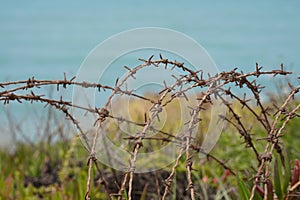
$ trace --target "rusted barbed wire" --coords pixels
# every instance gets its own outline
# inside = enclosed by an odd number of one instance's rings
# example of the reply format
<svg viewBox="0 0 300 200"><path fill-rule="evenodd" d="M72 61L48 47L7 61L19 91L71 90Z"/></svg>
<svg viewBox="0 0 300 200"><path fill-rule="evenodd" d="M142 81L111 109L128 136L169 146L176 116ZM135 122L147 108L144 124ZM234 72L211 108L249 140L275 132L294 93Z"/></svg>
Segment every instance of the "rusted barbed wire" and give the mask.
<svg viewBox="0 0 300 200"><path fill-rule="evenodd" d="M133 68L124 66L128 73L121 79L117 78L114 86L99 83L77 82L75 77L68 79L65 74L63 80L38 80L33 77L25 80L0 83L0 103L9 104L12 100L20 103L24 101L31 102L40 102L47 106L51 106L64 113L69 120L75 125L82 137L89 154L88 163L88 174L86 199L90 199L90 190L92 183L92 167L96 166L98 172L101 176L101 182L104 186L107 197L117 196L121 200L124 192L128 187L128 199L132 199L134 189L133 182L138 154L143 147L146 140L154 140L166 143L173 142L178 145L178 152L169 174L164 182L165 188L161 199L167 199L180 159L185 155L186 168L188 184L187 186L191 199L195 199L194 183L192 175L194 155L196 152L204 154L207 158L211 158L234 175L234 170L230 169L224 162L195 145L195 139L191 134L201 122L199 114L205 111L207 104L212 104L219 99L227 109L230 116L219 115L220 119L224 120L235 127L246 144L256 156L258 166L251 195L253 200L256 185L262 183L266 184L269 177L269 165L272 159L274 148L283 159L282 148L279 144L280 138L287 123L294 117L299 117L299 104L288 112L287 106L294 99L295 95L300 90L300 86L288 85L291 91L283 104L275 109L275 119L273 119L269 107L264 105L261 99L261 93L264 87L258 84L256 80L250 81L250 77L258 78L264 75L288 75L292 73L284 70L283 65L277 70L264 71L257 63L254 71L249 73L237 72L238 68L206 77L202 70L195 71L187 67L183 63L169 60L160 55L158 60L153 60L154 56L150 56L149 59L140 59L141 64ZM134 136L121 137L125 140L132 141L134 145L130 152L131 158L127 169L119 186L118 193L113 195L102 175L95 156L98 136L103 132L102 124L107 122L107 118L115 120L120 124L124 122L143 129ZM177 134L154 128L153 123L159 116L163 109L179 97L188 101L190 97L188 93L196 88L200 88L201 94L197 99L198 103L191 107L191 114L187 120L185 131ZM66 100L61 97L57 99L49 98L32 90L52 85L56 85L57 92L62 87L76 86L84 88L95 88L101 94L102 90L111 92L103 107L85 107ZM156 94L158 98L147 97L127 88L128 79L138 79L137 72L152 66L153 70L161 67L172 71L175 67L182 72L179 77L172 75L174 82L168 85L163 81L164 88ZM145 122L140 122L114 115L111 111L111 103L114 98L119 98L122 94L150 103L149 116L145 115ZM264 152L259 152L255 145L259 140L253 138L253 133L246 126L232 105L232 101L236 101L244 109L253 115L256 120L264 129L266 137L261 139L267 143ZM95 131L91 143L87 137L85 131L81 128L80 124L69 111L70 108L82 110L97 115ZM232 91L231 86L244 89L249 92L241 97ZM150 131L160 133L162 137L148 136ZM250 103L255 102L260 111L255 111ZM279 124L280 120L284 122Z"/></svg>
<svg viewBox="0 0 300 200"><path fill-rule="evenodd" d="M300 110L300 104L298 104L294 109L293 107L292 111L287 111L287 107L289 102L293 99L294 99L295 94L299 92L300 88L300 85L296 87L293 87L289 86L293 89L292 90L284 102L275 114L275 118L271 126L272 127L266 139L267 141L264 152L261 155L260 160L260 164L258 168L257 172L255 176L254 186L252 188L251 197L249 198L253 200L256 187L259 183L264 183L265 189L265 196L268 195L267 184L270 175L269 168L270 163L272 159L273 150L276 149L277 153L279 153L281 157L282 158L283 158L282 151L279 145L279 138L282 134L282 132L288 122L294 117L299 116L299 115L295 113ZM284 121L281 126L277 127L275 126L278 126L280 117L281 116ZM291 85L290 82L289 85Z"/></svg>

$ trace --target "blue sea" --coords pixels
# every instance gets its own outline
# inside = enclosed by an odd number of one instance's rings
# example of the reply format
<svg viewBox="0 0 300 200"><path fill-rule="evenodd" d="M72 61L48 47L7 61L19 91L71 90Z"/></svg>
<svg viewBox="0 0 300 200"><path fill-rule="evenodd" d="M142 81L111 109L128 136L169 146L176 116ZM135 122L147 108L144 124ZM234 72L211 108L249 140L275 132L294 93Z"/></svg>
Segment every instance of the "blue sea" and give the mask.
<svg viewBox="0 0 300 200"><path fill-rule="evenodd" d="M63 78L63 71L70 77L76 75L77 71L88 54L94 47L108 38L121 32L136 28L151 27L158 27L170 29L183 33L197 41L208 52L220 71L229 70L236 67L244 71L250 71L254 69L256 61L267 69L279 68L280 64L284 63L287 68L295 71L299 76L300 56L300 1L295 0L287 1L276 0L272 1L218 1L214 2L208 1L187 1L183 2L167 1L82 1L39 1L35 0L19 1L8 1L0 0L0 82L19 80L25 80L33 76L37 79L58 79ZM32 107L17 105L12 108L16 121L26 119L28 112ZM1 127L0 131L7 130L8 123L5 119L7 108L1 105L0 110ZM135 60L128 63L135 65ZM270 84L266 80L265 84Z"/></svg>

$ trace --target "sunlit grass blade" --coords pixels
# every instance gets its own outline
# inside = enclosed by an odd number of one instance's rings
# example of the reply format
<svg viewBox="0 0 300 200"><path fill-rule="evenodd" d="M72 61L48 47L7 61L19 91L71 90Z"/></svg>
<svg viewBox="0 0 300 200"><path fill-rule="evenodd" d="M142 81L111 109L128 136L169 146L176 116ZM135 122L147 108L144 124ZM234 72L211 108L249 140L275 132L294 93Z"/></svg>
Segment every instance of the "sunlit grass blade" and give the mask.
<svg viewBox="0 0 300 200"><path fill-rule="evenodd" d="M249 189L246 186L245 181L243 180L237 175L238 190L240 198L243 200L248 200L250 197L250 193Z"/></svg>
<svg viewBox="0 0 300 200"><path fill-rule="evenodd" d="M277 158L276 157L274 164L274 179L275 193L279 199L282 199L283 198L282 187L281 189L282 184L281 179L282 181L282 166L280 160L279 162Z"/></svg>
<svg viewBox="0 0 300 200"><path fill-rule="evenodd" d="M143 192L142 192L140 200L146 200L147 193L148 189L148 182L144 187Z"/></svg>

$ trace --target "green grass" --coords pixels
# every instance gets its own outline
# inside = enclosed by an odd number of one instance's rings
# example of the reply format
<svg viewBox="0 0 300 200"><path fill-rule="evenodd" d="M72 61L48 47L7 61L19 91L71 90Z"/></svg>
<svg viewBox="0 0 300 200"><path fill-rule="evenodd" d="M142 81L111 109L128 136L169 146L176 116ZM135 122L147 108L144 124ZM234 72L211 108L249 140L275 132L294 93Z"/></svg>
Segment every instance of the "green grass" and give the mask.
<svg viewBox="0 0 300 200"><path fill-rule="evenodd" d="M33 145L21 142L16 145L16 149L12 152L7 149L0 150L0 199L84 199L86 190L87 172L87 162L88 154L77 137L61 142L57 141L49 144L42 141L40 143ZM258 163L253 152L242 144L243 140L234 129L229 127L222 133L218 142L212 151L211 154L226 162L227 165L239 174L239 179L231 175L225 177L226 171L218 164L215 161L203 159L196 159L193 165L195 169L192 174L194 181L195 189L201 193L197 197L204 199L240 199L241 195L247 196L252 183L250 180L255 173ZM295 117L288 125L282 138L282 142L291 162L295 159L300 158L299 132L300 120ZM183 187L180 184L186 181L185 157L183 156L177 169L176 178L176 183L178 187ZM39 180L50 174L55 174L57 180L53 184L36 187L29 178ZM106 199L105 193L101 185L94 180L91 195L91 199ZM252 132L255 138L263 137L267 134L259 127L252 127ZM265 141L254 141L256 146L260 150L264 149ZM142 199L146 199L152 194L145 189L141 191ZM107 174L113 174L110 169L100 164L101 169ZM93 168L93 178L97 177L97 172ZM170 172L172 165L163 170ZM164 127L165 131L173 127ZM111 179L109 184L114 184ZM274 164L275 158L271 163ZM289 163L292 169L292 163Z"/></svg>

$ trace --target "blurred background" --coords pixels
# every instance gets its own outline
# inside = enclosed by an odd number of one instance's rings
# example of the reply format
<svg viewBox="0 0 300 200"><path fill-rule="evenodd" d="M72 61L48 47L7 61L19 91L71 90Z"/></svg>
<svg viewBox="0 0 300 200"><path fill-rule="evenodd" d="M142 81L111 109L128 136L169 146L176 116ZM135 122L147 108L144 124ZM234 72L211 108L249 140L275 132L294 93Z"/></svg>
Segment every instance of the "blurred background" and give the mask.
<svg viewBox="0 0 300 200"><path fill-rule="evenodd" d="M194 39L206 49L218 67L220 71L229 70L236 67L245 71L253 70L256 62L268 69L279 68L281 62L288 68L298 73L300 62L300 2L296 0L292 1L259 1L253 2L223 1L213 4L206 1L189 1L189 3L175 3L171 1L87 1L39 1L35 0L19 1L5 1L1 0L0 12L0 82L28 79L33 76L37 79L62 79L64 71L70 77L74 76L85 58L94 47L109 37L120 32L135 28L146 27L159 27L172 29L183 33ZM22 126L32 126L25 123L28 113L32 110L33 106L14 105L11 112L14 120L23 121ZM8 107L0 105L0 116L2 133L8 127L7 112ZM36 121L40 118L40 114L36 114Z"/></svg>

